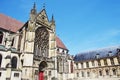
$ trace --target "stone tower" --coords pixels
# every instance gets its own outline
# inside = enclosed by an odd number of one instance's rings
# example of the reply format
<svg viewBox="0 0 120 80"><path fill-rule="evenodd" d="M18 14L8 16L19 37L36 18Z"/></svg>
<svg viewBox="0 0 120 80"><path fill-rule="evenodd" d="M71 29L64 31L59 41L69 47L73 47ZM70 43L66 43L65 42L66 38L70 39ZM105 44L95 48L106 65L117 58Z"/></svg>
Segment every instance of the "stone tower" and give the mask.
<svg viewBox="0 0 120 80"><path fill-rule="evenodd" d="M22 77L23 79L36 80L43 80L39 78L43 78L48 80L48 76L50 80L57 77L56 60L57 62L56 57L56 42L55 37L56 39L55 28L55 23L54 18L52 15L52 19L49 21L47 16L45 8L42 9L41 12L37 13L36 7L35 3L33 7L31 10L30 14L30 18L27 22L19 31L19 32L21 36L19 36L19 40L21 40L20 47L20 51L22 52L21 59L23 65L22 68Z"/></svg>

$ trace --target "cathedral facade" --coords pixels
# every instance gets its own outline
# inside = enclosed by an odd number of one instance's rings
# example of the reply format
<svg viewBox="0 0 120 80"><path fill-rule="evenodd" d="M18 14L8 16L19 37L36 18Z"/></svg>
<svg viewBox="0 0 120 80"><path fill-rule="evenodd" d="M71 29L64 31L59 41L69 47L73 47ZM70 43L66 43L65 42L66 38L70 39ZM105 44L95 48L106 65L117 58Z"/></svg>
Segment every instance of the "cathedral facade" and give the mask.
<svg viewBox="0 0 120 80"><path fill-rule="evenodd" d="M2 14L0 14L0 59L0 80L65 80L72 79L73 77L73 57L68 54L69 51L60 39L60 38L56 36L56 32L55 27L56 29L55 22L53 15L52 18L49 22L49 20L47 16L45 8L42 9L41 12L37 13L36 7L35 3L34 5L30 12L30 18L26 23L22 23L12 18Z"/></svg>

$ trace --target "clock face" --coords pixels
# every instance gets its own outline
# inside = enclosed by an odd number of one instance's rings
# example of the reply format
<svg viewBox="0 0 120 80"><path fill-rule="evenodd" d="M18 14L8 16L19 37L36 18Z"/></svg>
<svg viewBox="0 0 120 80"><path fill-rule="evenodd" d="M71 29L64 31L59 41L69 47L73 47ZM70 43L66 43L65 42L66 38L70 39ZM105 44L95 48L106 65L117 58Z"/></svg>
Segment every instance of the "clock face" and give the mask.
<svg viewBox="0 0 120 80"><path fill-rule="evenodd" d="M48 49L49 45L48 47L49 41L49 35L48 31L44 28L38 28L35 33L35 54L39 56L47 56L48 54Z"/></svg>

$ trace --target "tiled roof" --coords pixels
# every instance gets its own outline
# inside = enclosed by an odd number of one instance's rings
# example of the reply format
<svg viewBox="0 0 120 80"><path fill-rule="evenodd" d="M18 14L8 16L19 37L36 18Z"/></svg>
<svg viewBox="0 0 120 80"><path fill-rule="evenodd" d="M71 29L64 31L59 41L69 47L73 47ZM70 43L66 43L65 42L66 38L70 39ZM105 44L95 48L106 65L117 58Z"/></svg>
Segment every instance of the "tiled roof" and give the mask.
<svg viewBox="0 0 120 80"><path fill-rule="evenodd" d="M60 38L56 36L56 39L57 47L65 49L68 49L66 47L60 39Z"/></svg>
<svg viewBox="0 0 120 80"><path fill-rule="evenodd" d="M9 30L13 32L15 32L23 26L23 23L10 17L3 14L0 14L0 28L7 30Z"/></svg>
<svg viewBox="0 0 120 80"><path fill-rule="evenodd" d="M100 55L99 56L98 58L102 58L116 56L117 54L117 49L120 49L120 46L115 46L117 47L111 47L102 49L96 50L85 52L80 53L76 55L75 54L74 61L78 62L76 61L81 61L92 60L96 59L96 55Z"/></svg>

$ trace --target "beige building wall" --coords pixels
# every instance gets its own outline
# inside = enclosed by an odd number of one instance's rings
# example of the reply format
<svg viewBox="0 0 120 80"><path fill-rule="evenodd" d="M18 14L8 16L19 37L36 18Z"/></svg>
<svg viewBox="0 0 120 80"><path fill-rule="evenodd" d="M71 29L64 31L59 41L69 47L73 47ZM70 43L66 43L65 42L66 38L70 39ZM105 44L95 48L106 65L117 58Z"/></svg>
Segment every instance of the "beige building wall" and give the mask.
<svg viewBox="0 0 120 80"><path fill-rule="evenodd" d="M114 65L111 64L111 62L110 58L105 58L103 60L101 57L100 62L101 66L96 65L99 63L97 62L99 61L95 60L94 61L95 66L92 66L92 61L90 60L89 62L87 61L89 64L89 68L88 66L87 68L86 61L80 62L75 63L76 67L75 65L75 79L78 80L107 80L105 79L110 80L119 80L120 78L120 72L118 72L120 69L120 64L118 64L118 58L117 57L113 57ZM80 65L82 62L84 67L82 68L79 67L82 65ZM105 59L106 59L107 63L107 65L105 65Z"/></svg>

